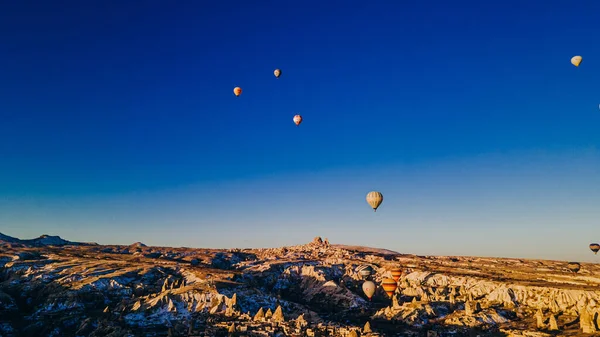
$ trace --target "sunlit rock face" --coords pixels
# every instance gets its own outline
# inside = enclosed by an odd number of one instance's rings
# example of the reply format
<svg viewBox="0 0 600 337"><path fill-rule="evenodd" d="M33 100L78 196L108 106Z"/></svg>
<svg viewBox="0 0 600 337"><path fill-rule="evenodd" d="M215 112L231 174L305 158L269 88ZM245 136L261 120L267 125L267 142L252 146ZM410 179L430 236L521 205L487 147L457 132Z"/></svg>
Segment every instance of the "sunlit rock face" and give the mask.
<svg viewBox="0 0 600 337"><path fill-rule="evenodd" d="M600 322L600 270L596 265L584 264L577 275L567 271L565 262L465 257L414 256L378 249L330 244L329 240L318 237L306 245L266 249L230 249L226 250L150 247L140 242L127 246L103 246L95 244L70 242L54 235L30 240L21 240L0 234L0 336L326 336L379 336L401 334L408 336L550 336L557 333L574 336L585 333L595 333ZM362 279L356 268L367 262L375 271L369 278L379 286L370 302L362 292ZM382 279L391 277L392 267L399 267L404 271L393 294L390 298L380 286Z"/></svg>

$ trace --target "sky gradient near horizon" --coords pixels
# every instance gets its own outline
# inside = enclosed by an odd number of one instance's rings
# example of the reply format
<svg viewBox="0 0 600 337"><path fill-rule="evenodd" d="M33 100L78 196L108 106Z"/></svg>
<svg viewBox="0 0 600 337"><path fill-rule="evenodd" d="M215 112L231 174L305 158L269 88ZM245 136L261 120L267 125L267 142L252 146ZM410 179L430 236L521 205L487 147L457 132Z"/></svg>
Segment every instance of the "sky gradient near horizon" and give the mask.
<svg viewBox="0 0 600 337"><path fill-rule="evenodd" d="M600 90L599 2L586 0L575 6L566 1L437 1L405 2L311 1L299 3L268 1L219 3L171 1L68 1L61 3L25 1L0 5L0 233L27 239L47 233L75 241L93 241L105 244L129 244L139 240L150 245L202 247L269 247L304 243L319 235L335 243L366 245L422 255L472 255L600 261L586 246L600 239ZM380 190L386 199L375 214L363 199L370 190ZM572 55L584 56L578 69L569 63ZM297 128L291 120L300 113L305 121ZM244 89L237 99L232 91L236 85ZM278 80L272 74L277 67L284 73Z"/></svg>

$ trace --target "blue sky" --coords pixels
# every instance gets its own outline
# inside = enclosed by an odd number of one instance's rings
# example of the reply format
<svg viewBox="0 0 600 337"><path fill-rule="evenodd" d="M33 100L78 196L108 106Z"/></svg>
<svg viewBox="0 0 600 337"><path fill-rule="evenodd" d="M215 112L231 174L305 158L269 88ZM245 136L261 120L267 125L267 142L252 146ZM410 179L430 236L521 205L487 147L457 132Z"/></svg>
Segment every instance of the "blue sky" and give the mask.
<svg viewBox="0 0 600 337"><path fill-rule="evenodd" d="M404 2L312 1L300 3L267 1L219 3L163 1L68 1L62 6L48 2L24 1L1 5L0 22L0 232L21 238L53 233L72 240L127 244L137 241L155 245L210 247L275 246L308 242L316 235L327 236L332 242L378 246L409 253L508 256L597 261L586 245L600 239L600 119L598 79L600 74L599 1L580 1L576 7L565 1L440 1ZM371 190L380 190L386 199L377 213L371 211L363 198ZM569 63L572 55L584 56L578 69ZM296 128L291 119L296 113L305 117L302 125ZM241 85L243 94L236 99L231 89ZM284 72L278 80L272 74L276 67Z"/></svg>

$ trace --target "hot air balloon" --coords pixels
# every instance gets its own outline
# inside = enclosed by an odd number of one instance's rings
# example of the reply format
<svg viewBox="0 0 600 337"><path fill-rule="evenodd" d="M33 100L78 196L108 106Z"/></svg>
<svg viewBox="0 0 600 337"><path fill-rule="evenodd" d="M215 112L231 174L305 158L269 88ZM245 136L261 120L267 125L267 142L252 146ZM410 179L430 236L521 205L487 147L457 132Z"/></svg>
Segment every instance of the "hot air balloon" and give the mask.
<svg viewBox="0 0 600 337"><path fill-rule="evenodd" d="M372 267L369 265L362 265L357 268L358 275L359 274L363 280L372 275L374 271Z"/></svg>
<svg viewBox="0 0 600 337"><path fill-rule="evenodd" d="M242 92L242 89L239 87L235 87L233 90L233 91L236 96L240 96Z"/></svg>
<svg viewBox="0 0 600 337"><path fill-rule="evenodd" d="M575 56L571 58L571 62L574 66L578 67L582 61L582 57L580 56Z"/></svg>
<svg viewBox="0 0 600 337"><path fill-rule="evenodd" d="M365 281L362 286L363 291L370 301L375 292L376 286L372 281Z"/></svg>
<svg viewBox="0 0 600 337"><path fill-rule="evenodd" d="M366 199L367 202L373 209L376 212L377 209L381 204L383 200L383 196L380 192L374 191L372 191L367 194Z"/></svg>
<svg viewBox="0 0 600 337"><path fill-rule="evenodd" d="M388 278L386 278L382 280L382 287L386 293L390 298L392 297L394 293L397 288L397 282L392 279Z"/></svg>
<svg viewBox="0 0 600 337"><path fill-rule="evenodd" d="M581 267L579 263L577 262L569 262L567 266L568 269L573 272L576 273L580 270Z"/></svg>
<svg viewBox="0 0 600 337"><path fill-rule="evenodd" d="M281 70L279 69L275 69L274 72L275 77L278 78L281 76Z"/></svg>
<svg viewBox="0 0 600 337"><path fill-rule="evenodd" d="M392 278L393 278L397 283L400 278L402 274L402 269L398 268L393 268L391 271Z"/></svg>
<svg viewBox="0 0 600 337"><path fill-rule="evenodd" d="M294 123L298 126L301 124L303 119L301 115L295 115L293 118Z"/></svg>
<svg viewBox="0 0 600 337"><path fill-rule="evenodd" d="M593 254L597 254L598 251L600 251L600 244L596 243L593 243L589 245L589 248L595 253Z"/></svg>

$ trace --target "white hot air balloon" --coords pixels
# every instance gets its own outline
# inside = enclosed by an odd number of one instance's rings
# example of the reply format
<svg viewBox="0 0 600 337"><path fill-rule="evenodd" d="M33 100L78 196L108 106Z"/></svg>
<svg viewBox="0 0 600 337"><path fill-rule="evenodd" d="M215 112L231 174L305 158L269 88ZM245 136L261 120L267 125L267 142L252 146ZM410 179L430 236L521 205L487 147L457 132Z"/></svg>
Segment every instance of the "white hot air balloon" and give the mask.
<svg viewBox="0 0 600 337"><path fill-rule="evenodd" d="M368 298L370 301L375 292L376 286L374 282L370 281L365 281L362 286L363 291Z"/></svg>

